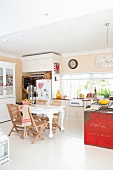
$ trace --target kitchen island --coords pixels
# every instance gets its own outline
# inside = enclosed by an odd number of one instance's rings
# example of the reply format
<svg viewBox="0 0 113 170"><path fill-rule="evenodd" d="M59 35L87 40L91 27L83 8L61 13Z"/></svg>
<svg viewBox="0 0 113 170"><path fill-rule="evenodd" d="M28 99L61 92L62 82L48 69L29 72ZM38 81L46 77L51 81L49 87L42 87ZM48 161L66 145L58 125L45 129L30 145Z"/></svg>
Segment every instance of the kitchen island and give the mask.
<svg viewBox="0 0 113 170"><path fill-rule="evenodd" d="M108 108L104 108L99 110L86 110L84 113L84 144L86 144L96 146L107 148L113 149L113 105Z"/></svg>

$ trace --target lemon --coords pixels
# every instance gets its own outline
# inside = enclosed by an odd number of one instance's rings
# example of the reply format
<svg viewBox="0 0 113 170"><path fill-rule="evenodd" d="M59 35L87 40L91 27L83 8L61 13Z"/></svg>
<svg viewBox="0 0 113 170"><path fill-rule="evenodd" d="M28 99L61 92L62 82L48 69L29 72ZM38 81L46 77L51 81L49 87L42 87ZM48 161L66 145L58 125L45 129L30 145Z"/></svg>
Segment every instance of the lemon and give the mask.
<svg viewBox="0 0 113 170"><path fill-rule="evenodd" d="M101 99L100 101L99 99L99 104L100 104L104 105L109 104L109 100L107 99Z"/></svg>

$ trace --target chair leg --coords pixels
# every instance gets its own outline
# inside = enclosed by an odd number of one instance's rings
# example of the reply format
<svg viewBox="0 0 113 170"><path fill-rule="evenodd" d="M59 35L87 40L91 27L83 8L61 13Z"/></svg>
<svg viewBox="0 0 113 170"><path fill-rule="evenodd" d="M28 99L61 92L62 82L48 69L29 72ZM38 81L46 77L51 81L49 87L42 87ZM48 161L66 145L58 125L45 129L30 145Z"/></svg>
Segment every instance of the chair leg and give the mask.
<svg viewBox="0 0 113 170"><path fill-rule="evenodd" d="M14 126L15 130L19 133L19 131L16 126Z"/></svg>
<svg viewBox="0 0 113 170"><path fill-rule="evenodd" d="M41 139L44 140L43 136L40 135L40 133L37 135L36 135L32 142L33 145L34 143L39 136L40 136Z"/></svg>
<svg viewBox="0 0 113 170"><path fill-rule="evenodd" d="M57 122L56 125L59 129L61 132L61 128L58 124Z"/></svg>
<svg viewBox="0 0 113 170"><path fill-rule="evenodd" d="M47 123L42 129L40 132L36 132L38 133L35 137L32 142L33 145L35 141L39 136L42 140L44 140L43 136L41 134L45 129L47 127Z"/></svg>
<svg viewBox="0 0 113 170"><path fill-rule="evenodd" d="M57 127L58 127L61 132L61 127L59 126L57 122L53 121L56 126L54 132L55 134Z"/></svg>
<svg viewBox="0 0 113 170"><path fill-rule="evenodd" d="M9 136L10 136L14 128L14 125L8 135Z"/></svg>
<svg viewBox="0 0 113 170"><path fill-rule="evenodd" d="M22 133L22 136L21 134L20 139L24 140L24 133Z"/></svg>

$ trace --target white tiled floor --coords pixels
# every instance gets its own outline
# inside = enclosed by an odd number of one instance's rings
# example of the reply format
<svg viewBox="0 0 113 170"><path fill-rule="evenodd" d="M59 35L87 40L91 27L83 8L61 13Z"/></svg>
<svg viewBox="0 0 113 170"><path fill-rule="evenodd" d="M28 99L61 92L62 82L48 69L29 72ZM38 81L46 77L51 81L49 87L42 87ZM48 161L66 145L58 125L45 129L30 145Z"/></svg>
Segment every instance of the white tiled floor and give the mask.
<svg viewBox="0 0 113 170"><path fill-rule="evenodd" d="M113 168L113 150L97 147L92 146L84 145L83 134L83 120L77 121L69 121L69 120L64 122L65 124L65 128L66 128L64 132L57 130L56 134L55 134L53 139L49 139L48 136L49 132L47 130L44 134L44 136L45 140L41 140L39 137L35 143L36 144L31 144L32 138L30 137L24 140L21 140L18 134L14 133L10 136L10 161L5 163L0 166L0 170L54 170L112 170ZM11 127L11 122L6 122L8 123L4 123L0 124L0 126L5 134L9 134L8 133Z"/></svg>

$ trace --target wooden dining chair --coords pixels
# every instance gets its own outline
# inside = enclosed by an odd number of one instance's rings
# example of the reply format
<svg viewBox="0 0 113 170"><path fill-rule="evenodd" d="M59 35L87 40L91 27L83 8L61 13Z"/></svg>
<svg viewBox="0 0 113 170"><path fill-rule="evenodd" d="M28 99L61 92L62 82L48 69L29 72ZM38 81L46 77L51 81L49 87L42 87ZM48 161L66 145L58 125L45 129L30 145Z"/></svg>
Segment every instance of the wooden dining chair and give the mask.
<svg viewBox="0 0 113 170"><path fill-rule="evenodd" d="M22 117L19 109L19 105L15 104L6 104L8 109L8 111L10 115L10 116L13 126L8 135L9 136L10 136L12 132L16 132L21 133L21 138L23 133L24 128L22 126Z"/></svg>
<svg viewBox="0 0 113 170"><path fill-rule="evenodd" d="M36 104L42 105L46 105L47 100L43 100L39 99L37 101L36 99Z"/></svg>
<svg viewBox="0 0 113 170"><path fill-rule="evenodd" d="M60 112L56 113L53 114L52 126L55 134L57 128L59 128L60 131L61 129L61 128L59 124L58 125L60 114ZM62 104L62 101L55 100L51 100L50 105L59 106L63 105Z"/></svg>
<svg viewBox="0 0 113 170"><path fill-rule="evenodd" d="M34 116L32 115L29 107L28 105L28 111L31 121L31 125L29 126L27 126L27 133L28 135L33 137L32 145L33 143L34 145L34 143L39 136L42 140L44 140L44 136L43 138L42 133L44 131L48 124L47 122L40 121L40 118L39 121L36 117L36 119L32 117Z"/></svg>
<svg viewBox="0 0 113 170"><path fill-rule="evenodd" d="M52 128L55 134L57 128L59 128L61 131L61 128L59 124L58 124L60 113L59 111L58 113L54 113L53 115L52 124ZM62 101L55 100L51 100L50 105L59 106L61 106L62 105ZM42 115L42 121L44 121L48 122L48 124L47 128L49 128L49 118L47 117L43 117Z"/></svg>
<svg viewBox="0 0 113 170"><path fill-rule="evenodd" d="M37 101L36 99L36 104L39 105L46 105L47 100L43 100L39 99ZM43 113L40 115L32 114L34 119L40 119L45 116L44 115Z"/></svg>

